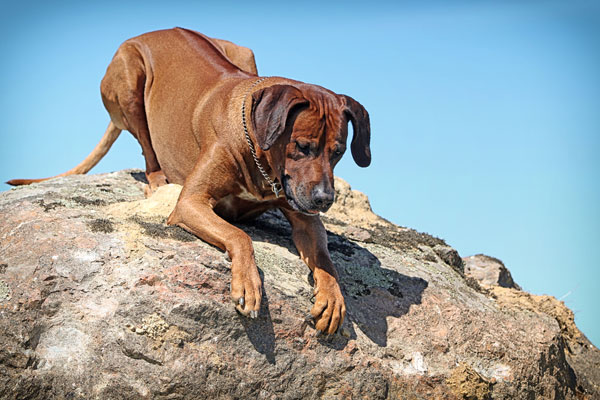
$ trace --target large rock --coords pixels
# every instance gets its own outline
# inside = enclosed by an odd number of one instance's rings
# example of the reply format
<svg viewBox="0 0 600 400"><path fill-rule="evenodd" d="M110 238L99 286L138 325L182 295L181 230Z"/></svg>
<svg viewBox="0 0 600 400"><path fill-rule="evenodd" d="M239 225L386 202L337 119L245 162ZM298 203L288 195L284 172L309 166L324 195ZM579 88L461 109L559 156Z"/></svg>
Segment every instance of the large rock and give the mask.
<svg viewBox="0 0 600 400"><path fill-rule="evenodd" d="M503 262L499 259L482 254L475 255L463 258L465 275L473 278L485 285L494 285L508 288L521 289L514 281L510 272L505 266Z"/></svg>
<svg viewBox="0 0 600 400"><path fill-rule="evenodd" d="M372 213L365 196L336 180L339 202L325 217L330 251L340 274L349 313L340 334L330 338L317 336L307 314L311 307L311 277L292 244L289 225L278 211L269 212L250 224L240 225L254 240L256 257L264 282L263 306L257 321L237 315L229 299L229 264L223 253L180 229L164 225L180 189L172 185L162 187L151 199L144 199L141 173L123 170L117 173L63 178L11 190L0 195L0 399L92 398L107 399L261 398L270 399L336 398L469 399L573 399L598 398L599 353L575 327L561 320L562 303L545 304L514 296L528 294L507 288L487 289L465 279L459 254L439 239L391 224Z"/></svg>

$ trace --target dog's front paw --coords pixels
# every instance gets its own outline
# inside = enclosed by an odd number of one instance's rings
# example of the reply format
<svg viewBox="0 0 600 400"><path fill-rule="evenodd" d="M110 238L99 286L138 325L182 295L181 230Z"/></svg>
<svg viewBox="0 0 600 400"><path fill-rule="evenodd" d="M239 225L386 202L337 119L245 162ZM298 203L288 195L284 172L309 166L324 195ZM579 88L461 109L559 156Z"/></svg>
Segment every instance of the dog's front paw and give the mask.
<svg viewBox="0 0 600 400"><path fill-rule="evenodd" d="M253 263L251 266L240 266L232 264L231 296L237 310L242 314L253 318L257 318L261 303L262 293L262 283L257 268Z"/></svg>
<svg viewBox="0 0 600 400"><path fill-rule="evenodd" d="M345 302L337 281L332 279L323 285L319 285L315 292L315 303L311 310L311 314L315 321L315 326L316 330L322 333L332 334L336 332L343 322L346 312Z"/></svg>

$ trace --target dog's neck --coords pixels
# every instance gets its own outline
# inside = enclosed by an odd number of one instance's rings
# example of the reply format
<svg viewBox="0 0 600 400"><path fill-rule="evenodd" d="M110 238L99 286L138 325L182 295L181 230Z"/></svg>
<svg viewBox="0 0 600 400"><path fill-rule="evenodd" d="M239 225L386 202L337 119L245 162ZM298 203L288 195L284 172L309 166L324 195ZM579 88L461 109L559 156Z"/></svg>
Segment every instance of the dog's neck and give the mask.
<svg viewBox="0 0 600 400"><path fill-rule="evenodd" d="M255 145L251 139L247 124L246 107L247 99L252 89L262 82L268 79L268 77L261 77L256 80L247 90L242 100L241 115L245 138L247 142L253 159L255 164L263 178L268 183L276 197L279 198L282 191L282 187L275 177L274 181L268 174L263 167L257 156Z"/></svg>

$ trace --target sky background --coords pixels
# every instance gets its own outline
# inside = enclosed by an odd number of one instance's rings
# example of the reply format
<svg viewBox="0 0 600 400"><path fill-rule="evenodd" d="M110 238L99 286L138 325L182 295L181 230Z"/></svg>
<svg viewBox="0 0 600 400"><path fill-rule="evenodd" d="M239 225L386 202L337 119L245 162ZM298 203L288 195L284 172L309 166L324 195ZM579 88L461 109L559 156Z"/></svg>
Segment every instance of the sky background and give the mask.
<svg viewBox="0 0 600 400"><path fill-rule="evenodd" d="M220 1L211 6L194 1L155 1L133 2L108 0L100 2L4 2L0 3L0 181L16 178L38 178L62 173L79 163L98 142L110 120L102 105L98 86L116 49L124 40L148 31L183 26L254 49L260 76L279 75L321 85L339 93L350 95L366 107L371 116L373 164L367 169L358 168L347 153L335 172L369 197L375 212L396 223L443 238L463 256L483 253L502 259L517 282L528 292L557 296L575 312L577 325L596 345L600 345L600 266L596 252L600 249L600 2L570 1L319 2L244 2ZM125 132L92 173L144 166L138 143Z"/></svg>

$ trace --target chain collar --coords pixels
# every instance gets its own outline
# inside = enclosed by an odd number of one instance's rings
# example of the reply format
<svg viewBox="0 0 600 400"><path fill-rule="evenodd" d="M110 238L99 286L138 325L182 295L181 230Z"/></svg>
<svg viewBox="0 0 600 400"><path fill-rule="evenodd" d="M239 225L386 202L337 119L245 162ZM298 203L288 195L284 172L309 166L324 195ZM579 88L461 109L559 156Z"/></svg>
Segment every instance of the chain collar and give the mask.
<svg viewBox="0 0 600 400"><path fill-rule="evenodd" d="M274 182L269 176L264 169L258 159L254 145L250 137L249 132L247 127L246 118L245 106L246 100L251 90L260 83L267 79L269 77L262 77L257 80L249 87L244 96L241 109L243 126L246 140L248 144L253 158L256 165L266 182L270 185L273 192L279 198L279 194L282 190L282 186L278 182Z"/></svg>

